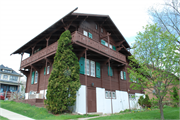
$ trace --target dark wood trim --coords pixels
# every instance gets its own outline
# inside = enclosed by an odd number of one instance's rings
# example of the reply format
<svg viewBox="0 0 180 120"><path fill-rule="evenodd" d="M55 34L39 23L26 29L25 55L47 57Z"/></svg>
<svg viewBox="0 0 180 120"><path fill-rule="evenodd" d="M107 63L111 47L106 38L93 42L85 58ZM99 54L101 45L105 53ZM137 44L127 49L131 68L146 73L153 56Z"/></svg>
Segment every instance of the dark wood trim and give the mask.
<svg viewBox="0 0 180 120"><path fill-rule="evenodd" d="M110 87L110 91L112 91L111 85L111 81L110 70L110 60L108 61L109 69L109 75ZM112 97L112 92L111 95L111 111L113 115L113 110Z"/></svg>
<svg viewBox="0 0 180 120"><path fill-rule="evenodd" d="M118 50L116 51L120 51L123 47L120 47L116 49Z"/></svg>
<svg viewBox="0 0 180 120"><path fill-rule="evenodd" d="M102 39L111 35L111 33L107 32L107 35L100 37L100 39Z"/></svg>
<svg viewBox="0 0 180 120"><path fill-rule="evenodd" d="M122 43L126 41L124 40L122 41L121 41L117 43L116 42L116 47L121 46Z"/></svg>
<svg viewBox="0 0 180 120"><path fill-rule="evenodd" d="M78 62L80 59L85 53L88 49L87 47L86 49L85 49L82 51L81 52L78 56Z"/></svg>
<svg viewBox="0 0 180 120"><path fill-rule="evenodd" d="M100 25L101 28L104 23L109 17L107 17Z"/></svg>

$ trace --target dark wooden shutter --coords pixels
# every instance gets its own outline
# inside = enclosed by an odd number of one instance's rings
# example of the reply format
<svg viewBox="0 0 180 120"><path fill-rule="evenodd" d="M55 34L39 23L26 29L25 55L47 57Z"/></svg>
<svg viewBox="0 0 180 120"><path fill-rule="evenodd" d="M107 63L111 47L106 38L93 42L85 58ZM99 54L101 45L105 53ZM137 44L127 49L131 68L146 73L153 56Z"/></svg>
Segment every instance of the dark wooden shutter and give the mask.
<svg viewBox="0 0 180 120"><path fill-rule="evenodd" d="M114 46L113 45L113 50L117 51L116 50L116 47Z"/></svg>
<svg viewBox="0 0 180 120"><path fill-rule="evenodd" d="M100 63L96 62L96 77L98 78L102 77L100 75Z"/></svg>
<svg viewBox="0 0 180 120"><path fill-rule="evenodd" d="M44 67L44 75L46 75L46 67Z"/></svg>
<svg viewBox="0 0 180 120"><path fill-rule="evenodd" d="M79 61L80 69L80 74L85 74L85 69L84 71L85 67L84 64L85 66L85 58L81 57Z"/></svg>
<svg viewBox="0 0 180 120"><path fill-rule="evenodd" d="M126 80L126 72L124 72L124 80Z"/></svg>
<svg viewBox="0 0 180 120"><path fill-rule="evenodd" d="M108 68L108 76L111 75L109 76L113 76L113 71L111 67L110 68L110 73L109 70L109 65Z"/></svg>
<svg viewBox="0 0 180 120"><path fill-rule="evenodd" d="M32 72L31 84L34 84L34 77L35 71Z"/></svg>

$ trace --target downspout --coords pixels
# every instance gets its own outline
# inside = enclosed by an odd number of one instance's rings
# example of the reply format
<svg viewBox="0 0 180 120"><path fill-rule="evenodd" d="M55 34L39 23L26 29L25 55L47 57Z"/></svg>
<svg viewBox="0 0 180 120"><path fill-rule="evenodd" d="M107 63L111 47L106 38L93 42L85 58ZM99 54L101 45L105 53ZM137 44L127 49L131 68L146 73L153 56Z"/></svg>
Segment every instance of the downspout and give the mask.
<svg viewBox="0 0 180 120"><path fill-rule="evenodd" d="M85 76L86 88L86 115L87 117L88 105L88 101L87 96L88 98L87 93L87 75L86 62L87 56L87 52L85 50Z"/></svg>
<svg viewBox="0 0 180 120"><path fill-rule="evenodd" d="M109 74L110 86L111 99L111 111L113 115L113 108L112 99L112 95L111 82L110 69L110 58L108 62L109 68Z"/></svg>

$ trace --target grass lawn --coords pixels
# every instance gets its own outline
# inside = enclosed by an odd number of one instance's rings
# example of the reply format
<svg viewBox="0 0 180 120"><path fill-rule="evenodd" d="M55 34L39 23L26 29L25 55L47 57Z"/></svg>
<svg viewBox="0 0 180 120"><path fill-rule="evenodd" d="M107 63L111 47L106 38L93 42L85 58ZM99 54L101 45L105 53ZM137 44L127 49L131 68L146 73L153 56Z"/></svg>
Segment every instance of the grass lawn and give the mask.
<svg viewBox="0 0 180 120"><path fill-rule="evenodd" d="M67 119L73 119L82 118L89 117L98 116L96 115L78 115L66 114L54 115L48 112L46 108L41 108L34 106L32 106L28 104L23 103L19 103L12 101L6 101L0 100L0 107L6 109L20 114L34 119L57 119L59 120L64 119L62 120ZM0 119L1 120L1 117Z"/></svg>
<svg viewBox="0 0 180 120"><path fill-rule="evenodd" d="M0 116L0 120L9 120L7 118Z"/></svg>
<svg viewBox="0 0 180 120"><path fill-rule="evenodd" d="M111 120L120 119L127 119L131 120L140 119L160 119L160 111L159 109L156 109L152 110L139 112L135 112L122 114L123 113L114 114L110 116L100 117L93 119L94 120L98 119L97 120L113 119ZM178 119L180 118L179 114L179 110L180 108L170 108L172 107L168 108L170 107L166 108L163 109L164 113L164 118L167 119Z"/></svg>

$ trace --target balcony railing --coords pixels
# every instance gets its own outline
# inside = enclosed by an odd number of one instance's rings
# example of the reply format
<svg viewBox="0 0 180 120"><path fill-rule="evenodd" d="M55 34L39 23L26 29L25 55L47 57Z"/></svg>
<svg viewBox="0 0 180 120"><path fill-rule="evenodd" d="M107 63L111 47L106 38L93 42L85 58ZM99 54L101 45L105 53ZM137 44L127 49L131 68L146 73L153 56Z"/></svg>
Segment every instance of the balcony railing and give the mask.
<svg viewBox="0 0 180 120"><path fill-rule="evenodd" d="M92 50L101 52L107 55L113 59L113 58L119 61L119 60L123 62L126 62L126 56L122 54L117 51L115 51L103 45L99 42L93 40L86 36L85 36L82 34L76 31L73 33L72 34L72 41L80 43L86 45L88 47L93 48Z"/></svg>
<svg viewBox="0 0 180 120"><path fill-rule="evenodd" d="M113 59L118 60L116 61L126 62L126 58L125 55L124 55L105 46L100 43L93 40L76 31L72 33L72 41L78 43L82 44L90 48L96 52L97 51L112 58ZM21 64L21 68L27 67L27 66L36 62L42 59L44 59L44 58L56 53L57 48L58 44L58 42L56 42L38 52L32 55L28 58L22 61Z"/></svg>

